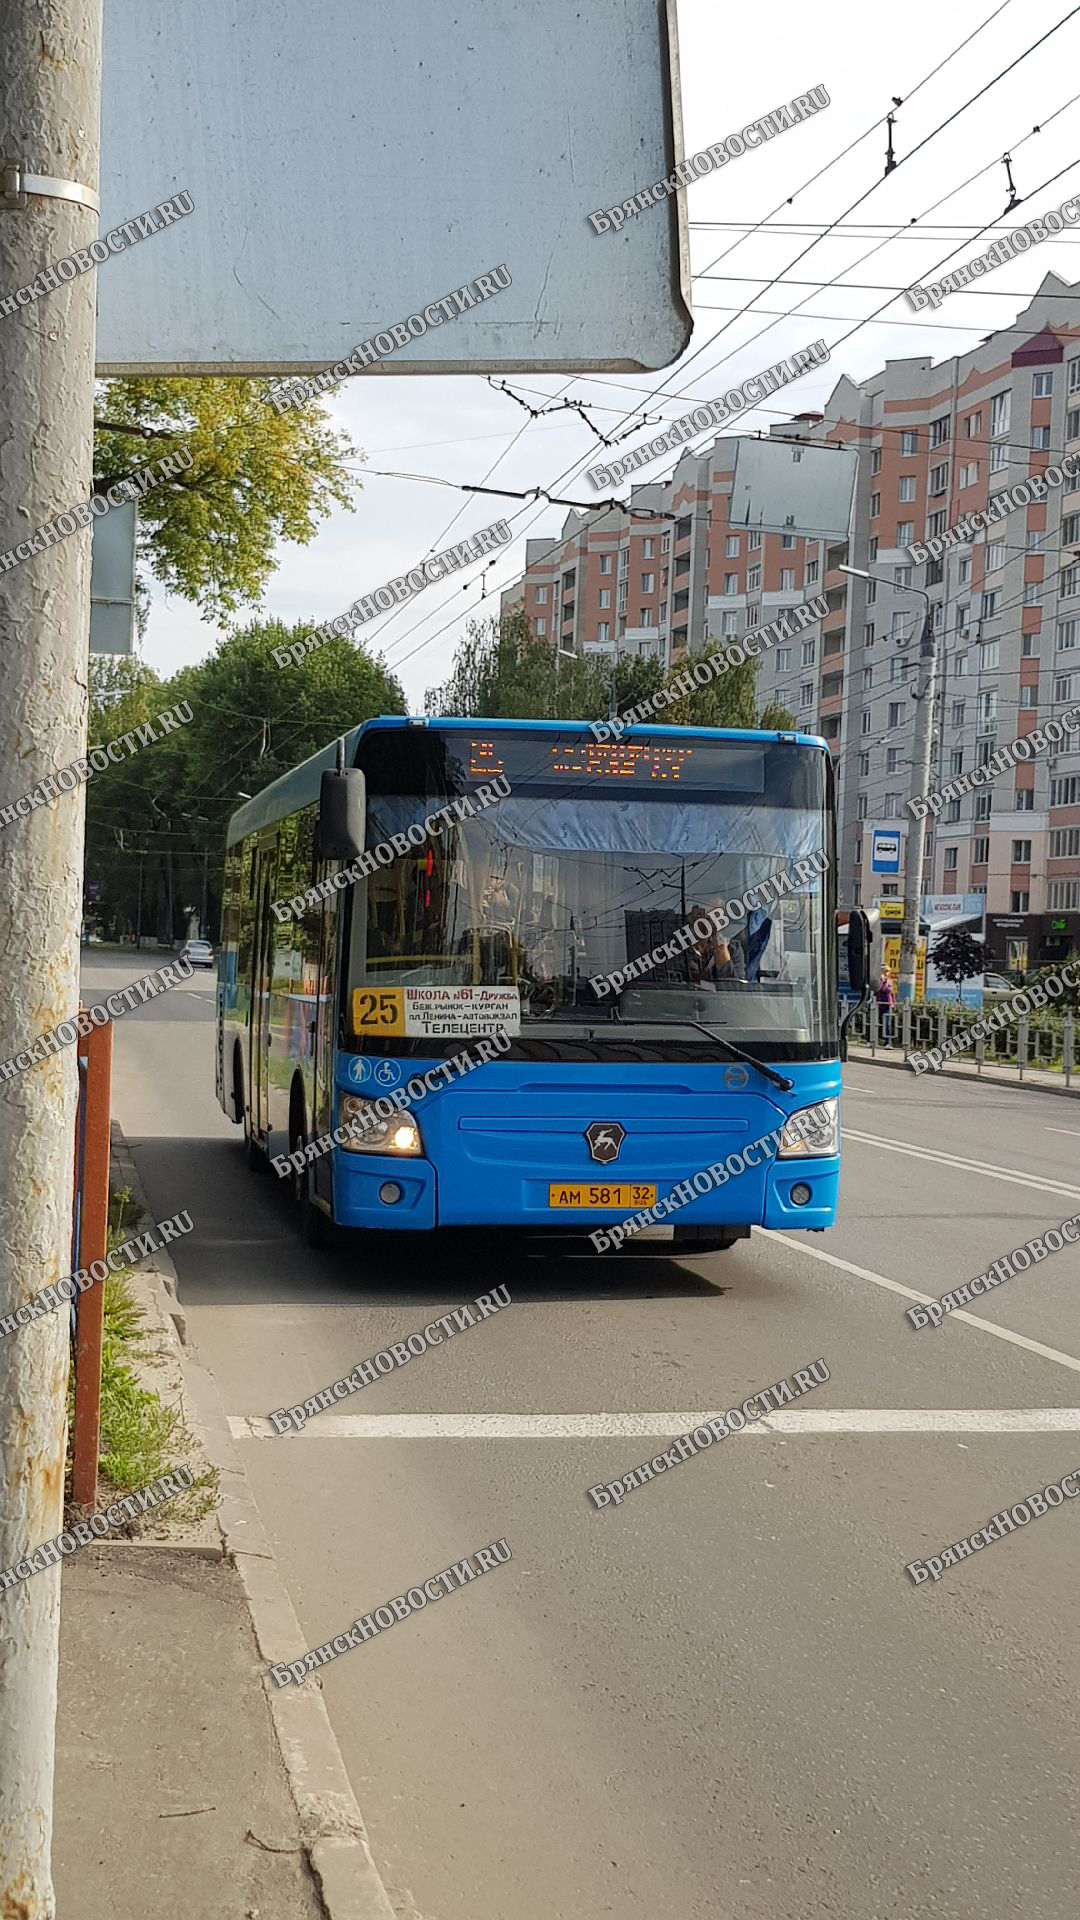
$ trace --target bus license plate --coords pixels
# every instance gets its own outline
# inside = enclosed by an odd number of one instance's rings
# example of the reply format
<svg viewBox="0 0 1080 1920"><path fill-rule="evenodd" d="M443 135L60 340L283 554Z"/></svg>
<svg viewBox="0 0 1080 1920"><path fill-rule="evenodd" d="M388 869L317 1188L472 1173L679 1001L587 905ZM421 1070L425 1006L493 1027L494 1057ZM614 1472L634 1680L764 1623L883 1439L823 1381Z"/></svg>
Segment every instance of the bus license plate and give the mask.
<svg viewBox="0 0 1080 1920"><path fill-rule="evenodd" d="M549 1187L549 1207L559 1209L642 1208L655 1204L657 1189L655 1184L620 1184L588 1183L584 1184L552 1183Z"/></svg>

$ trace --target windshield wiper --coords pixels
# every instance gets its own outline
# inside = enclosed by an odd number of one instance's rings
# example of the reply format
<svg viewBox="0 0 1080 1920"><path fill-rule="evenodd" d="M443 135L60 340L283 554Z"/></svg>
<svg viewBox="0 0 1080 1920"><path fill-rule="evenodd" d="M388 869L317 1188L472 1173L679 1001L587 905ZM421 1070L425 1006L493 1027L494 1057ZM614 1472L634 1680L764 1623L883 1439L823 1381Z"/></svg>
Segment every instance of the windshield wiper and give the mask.
<svg viewBox="0 0 1080 1920"><path fill-rule="evenodd" d="M643 1015L635 1023L643 1026L656 1025L671 1027L691 1027L702 1033L730 1057L753 1068L785 1093L794 1089L795 1082L781 1075L729 1041L716 1034L702 1023L696 1020L683 1018L673 1019L661 1017L655 1018ZM622 1024L622 1014L614 1006L611 1010L613 1019Z"/></svg>

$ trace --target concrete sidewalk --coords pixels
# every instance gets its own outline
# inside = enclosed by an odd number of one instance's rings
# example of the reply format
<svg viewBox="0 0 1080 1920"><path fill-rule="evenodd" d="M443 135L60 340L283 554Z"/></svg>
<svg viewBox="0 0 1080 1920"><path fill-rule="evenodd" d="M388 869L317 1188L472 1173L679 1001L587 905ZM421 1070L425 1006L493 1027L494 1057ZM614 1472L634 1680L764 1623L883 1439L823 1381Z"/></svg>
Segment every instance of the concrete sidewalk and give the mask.
<svg viewBox="0 0 1080 1920"><path fill-rule="evenodd" d="M1015 1067L985 1064L980 1071L973 1059L961 1059L945 1062L937 1072L937 1077L971 1081L1019 1090L1032 1089L1068 1097L1080 1097L1080 1076L1073 1077L1071 1085L1067 1087L1061 1074L1038 1068L1026 1068L1021 1080ZM899 1045L893 1048L881 1045L874 1051L868 1046L853 1042L848 1048L848 1058L852 1063L869 1064L904 1070L914 1077L914 1069L909 1066Z"/></svg>
<svg viewBox="0 0 1080 1920"><path fill-rule="evenodd" d="M324 1913L301 1846L298 1819L272 1727L260 1659L239 1574L224 1559L181 1548L118 1542L83 1550L65 1561L62 1578L61 1659L53 1861L59 1920L130 1920L150 1913L160 1920L321 1920Z"/></svg>

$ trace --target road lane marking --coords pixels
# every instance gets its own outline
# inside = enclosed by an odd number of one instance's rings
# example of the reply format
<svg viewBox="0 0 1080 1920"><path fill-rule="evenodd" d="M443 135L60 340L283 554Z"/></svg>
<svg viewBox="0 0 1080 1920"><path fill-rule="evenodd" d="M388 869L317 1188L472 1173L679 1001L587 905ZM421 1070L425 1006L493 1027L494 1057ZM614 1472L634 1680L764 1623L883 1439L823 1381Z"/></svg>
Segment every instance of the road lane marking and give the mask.
<svg viewBox="0 0 1080 1920"><path fill-rule="evenodd" d="M645 1414L576 1414L520 1415L479 1413L329 1414L312 1419L301 1434L281 1437L333 1440L354 1439L537 1439L674 1438L719 1416L716 1411ZM746 1433L791 1434L963 1433L1042 1434L1080 1431L1080 1408L990 1409L815 1409L783 1409L746 1426ZM257 1416L229 1416L229 1429L234 1439L278 1438L269 1421Z"/></svg>
<svg viewBox="0 0 1080 1920"><path fill-rule="evenodd" d="M1067 1134L1073 1137L1080 1137L1080 1130L1059 1128L1055 1127L1044 1127L1043 1130L1061 1134Z"/></svg>
<svg viewBox="0 0 1080 1920"><path fill-rule="evenodd" d="M912 1144L845 1128L842 1131L845 1138L936 1163L982 1174L989 1178L1007 1181L1068 1198L1080 1199L1080 1188L997 1165L916 1146Z"/></svg>
<svg viewBox="0 0 1080 1920"><path fill-rule="evenodd" d="M754 1227L753 1232L790 1248L794 1251L870 1282L921 1305L929 1304L941 1296L929 1296L883 1275L775 1231ZM1031 1353L1080 1373L1080 1360L959 1308L949 1315L950 1320L964 1322Z"/></svg>

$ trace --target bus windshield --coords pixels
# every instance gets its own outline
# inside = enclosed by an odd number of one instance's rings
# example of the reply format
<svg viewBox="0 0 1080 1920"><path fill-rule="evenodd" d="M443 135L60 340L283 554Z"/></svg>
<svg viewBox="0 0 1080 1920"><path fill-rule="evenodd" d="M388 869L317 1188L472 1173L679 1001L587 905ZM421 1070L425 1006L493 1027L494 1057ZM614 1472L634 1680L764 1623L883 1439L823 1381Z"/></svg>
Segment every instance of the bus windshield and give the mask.
<svg viewBox="0 0 1080 1920"><path fill-rule="evenodd" d="M699 1051L716 1038L769 1059L821 1057L835 1048L829 879L814 875L764 906L739 914L718 934L704 924L706 916L804 859L831 860L821 753L792 745L754 746L741 764L728 742L714 767L706 741L691 780L653 779L590 777L586 755L580 779L552 781L534 744L528 764L507 768L511 796L368 877L365 912L354 905L349 929L346 1009L356 988L500 987L511 991L523 1038L661 1043L666 1035ZM422 792L369 792L367 839L371 846L420 823L432 808L431 781ZM693 937L674 938L697 921Z"/></svg>

